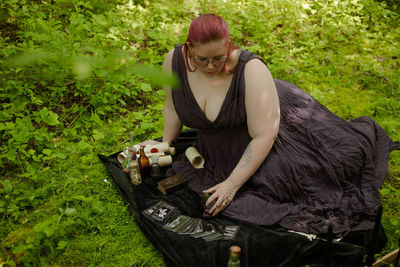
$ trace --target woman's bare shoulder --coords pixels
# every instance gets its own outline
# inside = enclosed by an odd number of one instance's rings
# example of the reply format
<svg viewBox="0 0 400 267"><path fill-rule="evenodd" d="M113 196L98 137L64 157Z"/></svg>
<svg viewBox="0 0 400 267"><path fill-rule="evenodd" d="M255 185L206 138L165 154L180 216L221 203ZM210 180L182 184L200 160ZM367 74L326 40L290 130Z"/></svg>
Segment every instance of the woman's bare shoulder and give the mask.
<svg viewBox="0 0 400 267"><path fill-rule="evenodd" d="M271 75L269 70L265 63L260 60L261 59L255 58L248 61L245 66L245 78L249 78L254 79L260 78L260 76L269 75Z"/></svg>
<svg viewBox="0 0 400 267"><path fill-rule="evenodd" d="M269 99L275 100L276 90L275 84L272 76L266 64L259 59L252 59L246 63L244 74L244 76L246 87L245 94L246 92L246 97L254 96L254 100L259 101L258 96L262 95L266 96L271 94L275 97Z"/></svg>
<svg viewBox="0 0 400 267"><path fill-rule="evenodd" d="M174 47L173 49L172 49L166 54L163 65L163 69L166 71L171 71L172 61L173 56L175 49Z"/></svg>

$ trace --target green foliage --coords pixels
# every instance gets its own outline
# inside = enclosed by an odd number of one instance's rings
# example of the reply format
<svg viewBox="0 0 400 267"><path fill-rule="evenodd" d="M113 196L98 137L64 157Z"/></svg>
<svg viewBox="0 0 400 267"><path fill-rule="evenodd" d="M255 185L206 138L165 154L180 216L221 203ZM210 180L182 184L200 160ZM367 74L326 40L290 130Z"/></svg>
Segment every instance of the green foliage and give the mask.
<svg viewBox="0 0 400 267"><path fill-rule="evenodd" d="M15 40L10 40L7 34L0 40L1 56L8 59L0 63L0 79L2 86L0 99L3 104L0 113L1 142L9 145L1 147L0 166L8 170L21 168L17 172L24 172L21 162L50 160L63 152L48 154L50 150L54 150L58 141L55 136L65 129L78 128L85 121L89 114L94 112L104 118L126 113L131 109L145 109L149 101L162 103L162 96L158 92L160 85L175 83L175 79L165 74L159 69L161 54L155 62L139 56L147 50L136 46L142 39L142 33L137 33L129 20L130 16L137 16L139 6L131 6L127 3L116 7L106 1L102 7L103 13L96 15L98 2L78 2L60 1L56 4L40 5L31 1L22 2L6 1L3 5L3 9L7 10L8 17L3 22L5 26L15 30ZM144 78L156 86L150 90L143 90Z"/></svg>
<svg viewBox="0 0 400 267"><path fill-rule="evenodd" d="M50 1L4 0L0 5L0 153L0 264L33 266L46 265L81 265L164 266L162 257L141 233L96 155L115 153L127 145L130 130L135 132L135 142L161 136L163 125L162 115L164 93L160 86L175 84L176 80L160 71L164 56L175 44L185 42L188 25L198 12L215 12L225 18L231 30L231 39L242 48L253 51L265 59L274 77L297 84L338 115L348 120L366 115L376 120L393 140L400 140L400 56L400 31L397 1L350 0L340 1L288 1L194 1L110 0L92 1L64 0ZM382 201L384 208L383 223L390 240L383 253L394 249L399 235L400 152L393 152L389 159L389 174L381 189Z"/></svg>

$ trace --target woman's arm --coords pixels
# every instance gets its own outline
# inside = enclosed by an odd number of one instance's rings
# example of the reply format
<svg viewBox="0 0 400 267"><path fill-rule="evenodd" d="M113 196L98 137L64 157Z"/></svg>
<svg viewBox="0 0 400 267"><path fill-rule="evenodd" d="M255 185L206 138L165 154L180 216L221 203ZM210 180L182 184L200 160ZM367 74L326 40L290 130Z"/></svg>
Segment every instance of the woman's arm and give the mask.
<svg viewBox="0 0 400 267"><path fill-rule="evenodd" d="M245 94L245 102L248 130L252 139L245 150L239 162L227 179L223 182L209 189L204 191L204 193L214 193L208 200L207 203L208 206L215 198L219 198L211 210L213 217L226 207L232 200L237 191L257 170L268 154L278 133L279 128L280 116L279 100L273 79L267 67L259 60L251 60L246 64L245 73L245 83L246 87Z"/></svg>
<svg viewBox="0 0 400 267"><path fill-rule="evenodd" d="M181 131L182 127L182 123L178 116L177 116L173 102L172 96L171 87L165 85L164 89L166 93L165 105L164 110L164 126L163 139L162 137L163 142L168 142L170 146L173 140L174 142L178 137ZM172 49L167 55L164 61L163 68L164 71L170 74L172 73L172 60L174 49Z"/></svg>

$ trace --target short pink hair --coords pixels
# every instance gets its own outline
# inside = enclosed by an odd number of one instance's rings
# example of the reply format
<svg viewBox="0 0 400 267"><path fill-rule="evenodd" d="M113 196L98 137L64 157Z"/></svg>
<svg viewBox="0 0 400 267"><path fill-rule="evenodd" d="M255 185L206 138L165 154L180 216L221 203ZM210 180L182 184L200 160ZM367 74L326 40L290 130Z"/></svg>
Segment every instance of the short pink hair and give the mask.
<svg viewBox="0 0 400 267"><path fill-rule="evenodd" d="M186 67L190 72L194 72L196 69L192 70L188 64L188 60L191 56L189 53L189 46L193 46L193 43L198 43L205 44L214 41L218 41L222 39L226 39L229 43L228 60L231 53L234 49L239 48L230 41L230 37L228 27L224 19L221 17L211 13L207 13L201 15L193 20L189 28L188 35L187 39L185 43L185 51L184 55L186 60ZM225 64L223 70L226 71Z"/></svg>

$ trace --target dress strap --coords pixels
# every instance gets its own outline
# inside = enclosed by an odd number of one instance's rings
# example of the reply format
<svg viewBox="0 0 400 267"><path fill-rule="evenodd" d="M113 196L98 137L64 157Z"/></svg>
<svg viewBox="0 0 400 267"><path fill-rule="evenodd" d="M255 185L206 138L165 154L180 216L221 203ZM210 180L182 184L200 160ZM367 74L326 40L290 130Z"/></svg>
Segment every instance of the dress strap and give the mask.
<svg viewBox="0 0 400 267"><path fill-rule="evenodd" d="M174 47L176 49L180 48L184 45L182 44L175 44Z"/></svg>
<svg viewBox="0 0 400 267"><path fill-rule="evenodd" d="M241 50L241 52L238 60L243 63L247 63L247 61L248 61L254 56L252 55L256 56L253 53L247 50Z"/></svg>
<svg viewBox="0 0 400 267"><path fill-rule="evenodd" d="M259 57L255 54L254 53L247 50L242 50L240 55L238 61L245 64L250 60L256 58L260 60L268 67L268 66L265 61L261 58Z"/></svg>
<svg viewBox="0 0 400 267"><path fill-rule="evenodd" d="M184 73L186 70L186 69L182 56L182 48L183 44L176 44L174 47L174 51L172 61L172 71L179 77L181 84L184 84L185 82L185 77ZM183 65L182 63L183 61Z"/></svg>

